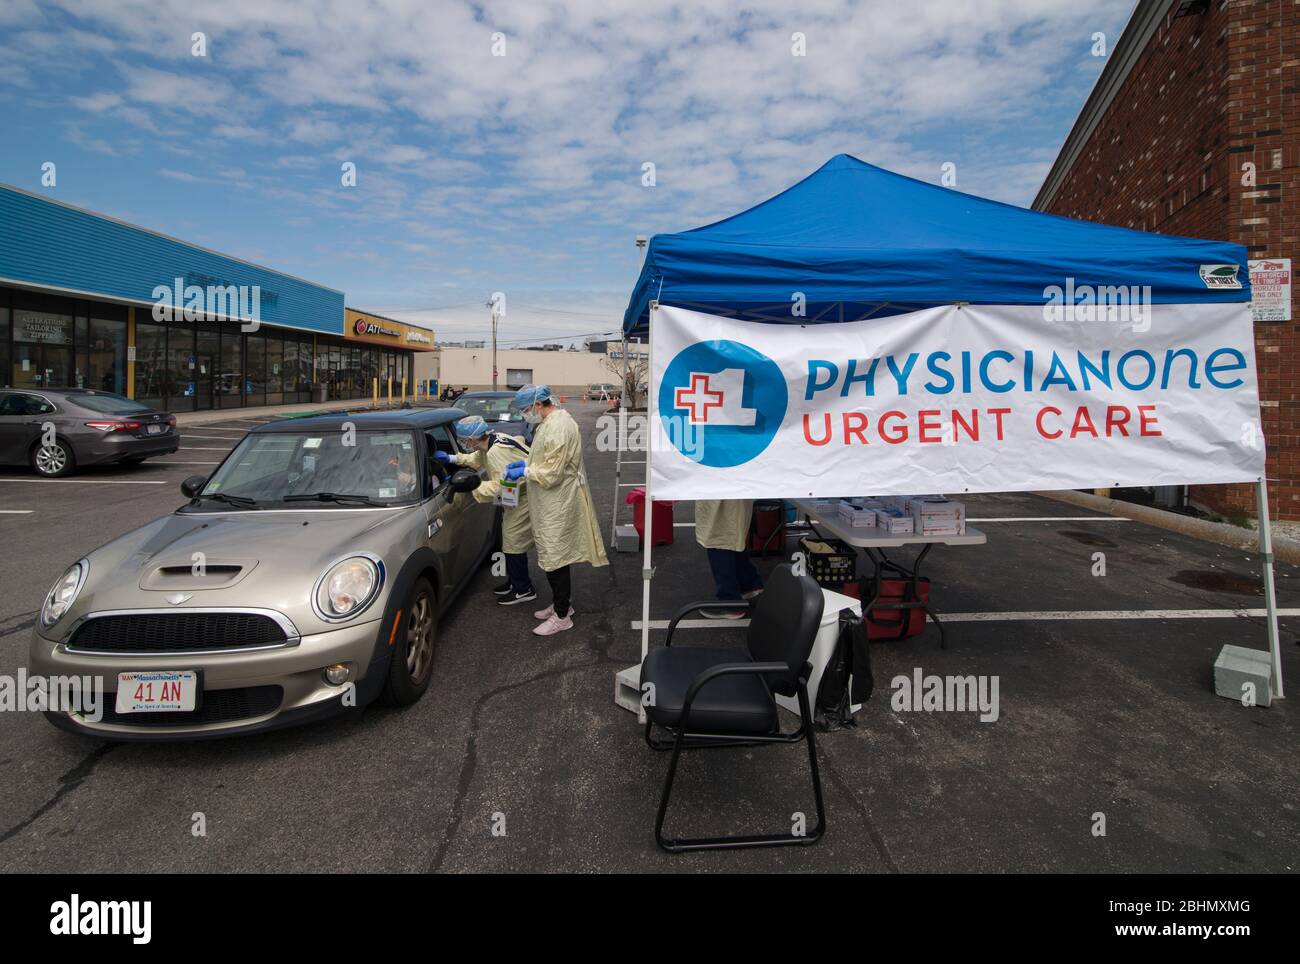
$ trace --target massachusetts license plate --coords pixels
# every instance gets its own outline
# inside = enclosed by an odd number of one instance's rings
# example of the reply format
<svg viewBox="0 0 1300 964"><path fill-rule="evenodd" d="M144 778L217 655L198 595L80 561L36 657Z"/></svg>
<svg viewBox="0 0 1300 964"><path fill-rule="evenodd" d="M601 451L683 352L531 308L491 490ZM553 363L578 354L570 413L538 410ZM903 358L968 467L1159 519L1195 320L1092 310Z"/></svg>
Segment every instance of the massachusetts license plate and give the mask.
<svg viewBox="0 0 1300 964"><path fill-rule="evenodd" d="M116 695L116 712L121 713L150 712L174 712L191 711L195 709L198 690L198 674L194 671L144 671L119 673Z"/></svg>
<svg viewBox="0 0 1300 964"><path fill-rule="evenodd" d="M146 432L151 435L160 434L163 430L163 425L151 424L146 427Z"/></svg>

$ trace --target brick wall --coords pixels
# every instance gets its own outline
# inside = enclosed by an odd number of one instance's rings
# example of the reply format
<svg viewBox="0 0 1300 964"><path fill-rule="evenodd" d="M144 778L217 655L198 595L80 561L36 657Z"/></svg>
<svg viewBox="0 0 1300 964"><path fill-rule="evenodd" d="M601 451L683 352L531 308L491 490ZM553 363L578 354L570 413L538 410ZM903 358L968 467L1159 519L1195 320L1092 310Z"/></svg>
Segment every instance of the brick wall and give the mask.
<svg viewBox="0 0 1300 964"><path fill-rule="evenodd" d="M1300 12L1300 0L1213 0L1203 15L1165 18L1047 208L1054 213L1156 232L1234 241L1247 246L1250 258L1289 257L1300 263ZM1256 349L1272 511L1278 518L1300 519L1300 343L1293 284L1293 321L1256 324ZM1254 493L1250 486L1192 486L1193 501L1228 514L1254 515ZM1244 183L1253 164L1254 184Z"/></svg>

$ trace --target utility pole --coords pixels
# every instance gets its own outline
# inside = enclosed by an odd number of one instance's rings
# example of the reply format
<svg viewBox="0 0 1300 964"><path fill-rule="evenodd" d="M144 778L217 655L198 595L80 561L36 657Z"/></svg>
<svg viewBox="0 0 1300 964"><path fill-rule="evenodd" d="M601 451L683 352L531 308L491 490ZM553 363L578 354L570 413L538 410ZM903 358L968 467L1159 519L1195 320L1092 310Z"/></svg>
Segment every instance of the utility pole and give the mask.
<svg viewBox="0 0 1300 964"><path fill-rule="evenodd" d="M495 392L498 388L497 347L498 323L500 314L502 295L498 293L494 293L490 300L484 305L491 309L492 329L492 388Z"/></svg>
<svg viewBox="0 0 1300 964"><path fill-rule="evenodd" d="M629 352L629 344L626 332L623 332L624 377L623 396L631 394L633 406L637 401L637 394L639 378L635 379L630 391L628 386ZM638 235L635 240L639 258L639 270L643 268L648 239L645 235Z"/></svg>

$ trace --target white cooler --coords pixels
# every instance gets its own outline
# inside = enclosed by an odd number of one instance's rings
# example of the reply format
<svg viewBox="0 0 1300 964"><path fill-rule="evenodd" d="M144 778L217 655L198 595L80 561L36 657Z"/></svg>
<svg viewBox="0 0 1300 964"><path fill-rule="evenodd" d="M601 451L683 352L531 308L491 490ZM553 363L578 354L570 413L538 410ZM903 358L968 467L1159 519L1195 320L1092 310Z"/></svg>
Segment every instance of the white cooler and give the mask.
<svg viewBox="0 0 1300 964"><path fill-rule="evenodd" d="M857 599L822 587L824 607L821 623L809 658L813 667L808 685L809 705L815 710L820 680L826 666L833 655L839 636L839 614L842 609L849 608L856 614L861 615L861 603ZM798 695L788 697L777 695L776 700L780 706L799 715ZM850 711L855 713L861 708L861 704L851 704Z"/></svg>

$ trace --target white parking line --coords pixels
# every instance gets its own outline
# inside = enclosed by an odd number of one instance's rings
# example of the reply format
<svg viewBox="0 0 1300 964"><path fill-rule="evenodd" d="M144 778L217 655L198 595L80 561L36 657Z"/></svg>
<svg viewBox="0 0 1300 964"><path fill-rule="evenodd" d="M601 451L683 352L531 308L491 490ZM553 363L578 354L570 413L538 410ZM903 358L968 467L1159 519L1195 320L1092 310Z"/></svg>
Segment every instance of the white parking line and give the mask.
<svg viewBox="0 0 1300 964"><path fill-rule="evenodd" d="M939 613L939 620L944 623L979 622L1132 620L1165 619L1206 619L1264 617L1268 610L1261 608L1237 609L1133 610L1079 611L1025 611L958 613ZM690 629L741 627L749 625L749 619L726 620L700 619L683 619L678 627ZM1279 608L1276 613L1281 617L1300 616L1300 608ZM670 620L650 620L650 629L667 629ZM639 619L631 623L632 630L640 630L643 624Z"/></svg>
<svg viewBox="0 0 1300 964"><path fill-rule="evenodd" d="M32 514L34 510L0 510L0 514Z"/></svg>
<svg viewBox="0 0 1300 964"><path fill-rule="evenodd" d="M1135 610L1071 611L1037 611L939 614L942 622L1029 621L1120 620L1232 618L1265 616L1268 611L1263 608L1242 608L1238 609ZM1300 616L1300 608L1281 608L1277 610L1279 616Z"/></svg>
<svg viewBox="0 0 1300 964"><path fill-rule="evenodd" d="M167 485L173 483L160 481L126 480L69 479L17 478L0 478L0 482L17 483L28 483L49 484L53 483L74 484L112 484Z"/></svg>
<svg viewBox="0 0 1300 964"><path fill-rule="evenodd" d="M188 451L220 451L227 452L231 451L231 447L213 447L191 446L186 445L181 448Z"/></svg>
<svg viewBox="0 0 1300 964"><path fill-rule="evenodd" d="M237 441L241 440L243 436L232 437L222 436L212 436L198 435L190 433L181 433L182 438L193 438L201 440L220 440Z"/></svg>
<svg viewBox="0 0 1300 964"><path fill-rule="evenodd" d="M967 521L987 523L994 522L1128 522L1133 520L1126 517L1100 516L1089 516L1086 517L968 517Z"/></svg>
<svg viewBox="0 0 1300 964"><path fill-rule="evenodd" d="M163 465L217 465L222 464L218 461L191 461L174 460L163 462L156 462L156 464Z"/></svg>

